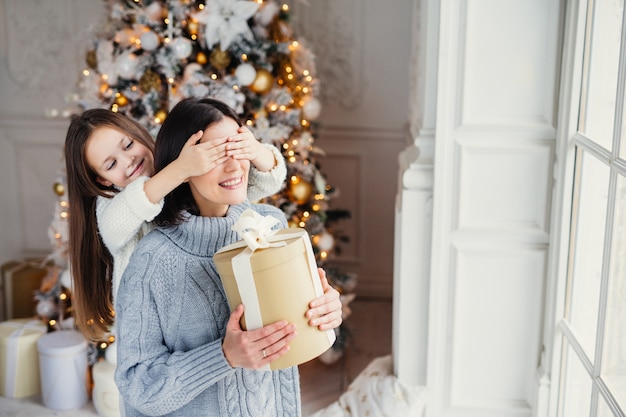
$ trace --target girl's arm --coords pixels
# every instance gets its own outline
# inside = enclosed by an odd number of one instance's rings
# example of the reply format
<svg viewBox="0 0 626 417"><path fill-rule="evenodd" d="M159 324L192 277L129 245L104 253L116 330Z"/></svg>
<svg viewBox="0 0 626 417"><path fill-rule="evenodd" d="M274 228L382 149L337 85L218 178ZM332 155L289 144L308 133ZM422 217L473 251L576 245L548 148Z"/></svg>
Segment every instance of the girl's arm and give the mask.
<svg viewBox="0 0 626 417"><path fill-rule="evenodd" d="M248 196L249 200L254 201L269 196L278 192L282 187L286 178L287 171L284 158L279 150L273 145L259 142L248 128L243 126L238 129L239 134L233 136L228 138L228 145L226 149L226 154L237 159L249 159L251 163L248 188Z"/></svg>
<svg viewBox="0 0 626 417"><path fill-rule="evenodd" d="M110 198L99 197L96 211L99 232L105 245L112 254L116 254L135 237L144 223L152 221L162 210L164 197L191 176L204 174L226 159L225 150L226 145L223 138L198 144L195 143L202 137L202 130L190 137L180 153L179 157L152 177L142 177L134 181L121 191Z"/></svg>
<svg viewBox="0 0 626 417"><path fill-rule="evenodd" d="M98 197L96 205L96 214L99 232L104 244L114 256L122 250L131 240L135 238L144 223L152 220L162 210L163 200L153 204L147 197L144 191L144 184L150 179L147 177L141 177L131 183L124 189L110 198Z"/></svg>
<svg viewBox="0 0 626 417"><path fill-rule="evenodd" d="M278 149L274 146L270 144L261 144L265 149L270 151L274 164L269 171L260 171L255 165L251 164L248 187L248 200L255 201L274 194L280 191L285 181L287 172L286 166L284 158Z"/></svg>

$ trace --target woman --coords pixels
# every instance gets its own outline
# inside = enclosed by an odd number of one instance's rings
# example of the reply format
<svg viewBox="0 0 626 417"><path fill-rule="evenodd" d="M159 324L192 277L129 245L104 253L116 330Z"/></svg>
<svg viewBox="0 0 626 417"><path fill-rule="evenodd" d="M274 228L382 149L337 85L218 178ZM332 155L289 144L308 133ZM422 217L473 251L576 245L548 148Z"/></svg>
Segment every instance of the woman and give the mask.
<svg viewBox="0 0 626 417"><path fill-rule="evenodd" d="M288 345L297 335L297 329L290 323L280 321L256 330L244 331L239 324L244 310L241 305L231 312L213 261L213 254L222 247L239 240L232 226L244 210L251 208L261 214L275 216L286 227L285 215L273 206L249 203L246 194L250 161L229 158L224 162L204 175L191 178L165 197L164 207L155 220L156 229L140 241L122 278L116 304L119 337L116 382L122 396L126 417L150 415L193 416L301 416L299 377L297 367L273 371L256 370L284 355L289 349ZM237 131L241 124L235 112L223 103L210 99L185 99L174 107L160 130L155 151L155 163L157 171L177 158L191 132L203 130L202 143L225 137ZM307 316L311 325L323 330L335 328L341 323L341 305L338 292L328 285L324 272L319 269L324 295L311 301Z"/></svg>

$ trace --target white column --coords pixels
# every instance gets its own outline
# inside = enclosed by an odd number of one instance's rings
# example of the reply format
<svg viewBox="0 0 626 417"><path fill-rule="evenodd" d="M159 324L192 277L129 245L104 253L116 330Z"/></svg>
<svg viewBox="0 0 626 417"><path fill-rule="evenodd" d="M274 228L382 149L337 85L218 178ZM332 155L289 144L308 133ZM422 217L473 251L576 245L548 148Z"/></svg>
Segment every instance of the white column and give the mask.
<svg viewBox="0 0 626 417"><path fill-rule="evenodd" d="M420 0L414 3L413 18L409 116L412 143L400 155L399 190L396 203L394 262L394 293L392 345L395 375L404 383L414 385L426 385L431 242L432 225L433 173L433 160L437 73L436 72L438 41L438 0Z"/></svg>
<svg viewBox="0 0 626 417"><path fill-rule="evenodd" d="M400 157L400 164L403 171L400 180L401 184L396 209L394 265L393 324L392 339L395 375L404 383L414 385L426 385L426 374L429 292L432 216L433 164L421 159L419 147L412 147L405 150Z"/></svg>

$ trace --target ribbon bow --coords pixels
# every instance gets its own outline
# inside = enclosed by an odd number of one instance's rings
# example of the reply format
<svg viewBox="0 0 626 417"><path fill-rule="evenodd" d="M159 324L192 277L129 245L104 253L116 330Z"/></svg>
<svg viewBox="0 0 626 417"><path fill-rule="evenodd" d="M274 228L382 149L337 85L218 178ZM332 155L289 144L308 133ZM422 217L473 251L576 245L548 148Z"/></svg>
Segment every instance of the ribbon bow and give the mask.
<svg viewBox="0 0 626 417"><path fill-rule="evenodd" d="M272 216L263 216L250 209L246 209L232 227L232 230L240 234L240 235L252 252L260 248L267 248L275 245L271 245L267 238L275 234L277 232L271 228L280 222L279 220Z"/></svg>

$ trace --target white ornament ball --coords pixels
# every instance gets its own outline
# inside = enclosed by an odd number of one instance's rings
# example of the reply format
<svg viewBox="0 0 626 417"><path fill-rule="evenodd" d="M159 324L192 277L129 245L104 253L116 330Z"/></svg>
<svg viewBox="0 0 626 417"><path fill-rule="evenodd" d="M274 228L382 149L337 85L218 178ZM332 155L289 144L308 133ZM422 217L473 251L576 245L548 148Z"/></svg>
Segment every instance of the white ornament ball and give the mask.
<svg viewBox="0 0 626 417"><path fill-rule="evenodd" d="M156 49L159 45L159 36L155 32L151 31L147 31L142 34L140 38L142 48L147 51L152 51Z"/></svg>
<svg viewBox="0 0 626 417"><path fill-rule="evenodd" d="M253 65L247 63L243 63L238 66L235 71L235 75L240 85L244 86L248 86L253 83L256 78L256 70Z"/></svg>
<svg viewBox="0 0 626 417"><path fill-rule="evenodd" d="M54 301L52 298L48 298L42 300L37 303L36 308L36 312L39 316L46 317L50 317L56 313L57 308Z"/></svg>
<svg viewBox="0 0 626 417"><path fill-rule="evenodd" d="M133 54L128 52L119 56L116 61L116 67L117 73L120 77L128 79L132 79L136 78L137 74L138 61L137 57Z"/></svg>
<svg viewBox="0 0 626 417"><path fill-rule="evenodd" d="M145 12L149 19L154 22L158 22L162 17L163 16L163 12L162 7L159 2L154 2L145 8Z"/></svg>
<svg viewBox="0 0 626 417"><path fill-rule="evenodd" d="M329 233L327 232L323 232L319 237L317 244L320 250L325 251L329 251L333 248L334 244L334 240L333 236Z"/></svg>
<svg viewBox="0 0 626 417"><path fill-rule="evenodd" d="M189 39L178 37L173 40L170 44L172 50L175 56L179 59L184 59L190 56L193 50L191 42Z"/></svg>
<svg viewBox="0 0 626 417"><path fill-rule="evenodd" d="M318 118L321 113L321 103L317 98L313 97L308 97L305 101L302 108L303 114L307 120L314 120Z"/></svg>

